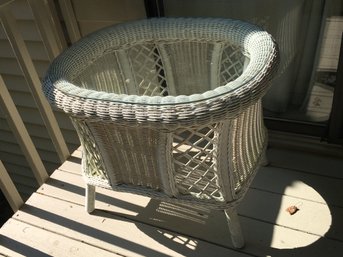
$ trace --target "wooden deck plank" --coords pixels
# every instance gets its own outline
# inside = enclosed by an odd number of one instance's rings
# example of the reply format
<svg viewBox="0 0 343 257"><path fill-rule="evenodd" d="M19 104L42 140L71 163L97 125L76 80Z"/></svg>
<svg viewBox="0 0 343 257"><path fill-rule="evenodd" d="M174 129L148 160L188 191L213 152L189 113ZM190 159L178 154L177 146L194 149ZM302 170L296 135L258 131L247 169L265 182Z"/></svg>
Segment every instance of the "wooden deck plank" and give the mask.
<svg viewBox="0 0 343 257"><path fill-rule="evenodd" d="M242 215L287 227L319 235L324 236L331 226L332 218L343 216L343 208L329 207L325 204L320 203L283 195L271 193L251 188L248 192L247 196L239 207L239 213ZM116 192L100 188L97 188L97 195L96 208L114 212L129 216L135 216L137 220L142 219L141 221L147 222L152 225L156 225L156 221L163 220L160 209L166 209L168 205L172 215L172 208L177 209L177 205L167 204L165 203L161 205L157 200L155 204L158 208L154 212L155 220L145 220L147 217L139 215L148 205L151 200L146 197L124 193ZM78 204L83 205L84 201L84 184L78 175L71 174L61 171L53 174L52 179L45 186L40 188L37 192L62 199L66 199ZM207 221L203 217L208 215L205 210L194 208L194 212L204 212L198 217L189 215L188 219ZM300 209L297 215L291 216L286 211L286 207L297 204ZM182 219L178 222L172 221L174 229L181 229L180 233L189 233L182 224ZM343 240L343 229L336 231L332 238ZM341 219L336 219L336 227L343 227ZM212 213L214 219L219 219L220 214ZM317 220L321 220L321 222L312 222ZM176 216L176 210L175 214L170 216ZM177 214L181 216L182 212Z"/></svg>
<svg viewBox="0 0 343 257"><path fill-rule="evenodd" d="M325 156L317 154L303 152L277 148L271 147L267 152L268 159L272 166L289 169L292 169L306 172L313 173L325 176L329 176L343 179L343 162L341 158L335 157Z"/></svg>
<svg viewBox="0 0 343 257"><path fill-rule="evenodd" d="M66 256L62 245L54 245L55 241L62 242L66 240L67 249L74 249L86 245L89 249L85 255L76 252L75 256L87 256L91 255L104 256L108 253L114 253L120 256L272 256L340 256L343 251L343 211L342 180L338 174L339 161L327 174L323 168L331 166L332 158L321 157L319 167L312 172L312 166L303 164L298 166L289 161L291 168L283 167L282 159L276 155L271 160L272 165L261 169L242 203L239 207L239 212L247 247L240 251L232 249L225 218L222 212L209 211L202 208L159 202L146 197L97 188L96 211L90 215L84 211L84 184L80 171L81 153L78 149L67 162L54 172L50 179L33 194L25 205L0 231L0 255L11 256L20 256L22 249L28 249L31 256ZM291 205L297 205L301 210L291 217L285 209ZM310 163L313 156L305 154L304 160ZM52 250L59 254L49 254L48 249ZM293 155L278 151L288 157ZM45 245L46 238L51 240ZM15 244L19 247L16 252Z"/></svg>
<svg viewBox="0 0 343 257"><path fill-rule="evenodd" d="M81 175L81 166L82 150L81 145L79 148L74 151L71 155L59 168L59 170L61 170Z"/></svg>
<svg viewBox="0 0 343 257"><path fill-rule="evenodd" d="M219 256L238 256L242 257L247 255L196 239L156 227L115 216L114 213L97 210L91 215L86 213L83 206L35 193L30 198L22 209L15 214L14 218L21 221L61 235L67 235L70 239L78 240L97 247L126 256L210 256L214 252Z"/></svg>
<svg viewBox="0 0 343 257"><path fill-rule="evenodd" d="M298 230L307 233L309 233L323 237L327 237L343 241L343 220L339 217L343 217L343 208L331 207L324 204L318 203L284 195L273 194L254 189L250 189L238 209L239 214L259 220L275 224L295 230ZM300 210L296 214L291 215L286 210L289 206L297 205ZM333 230L333 220L335 227L334 225L335 230Z"/></svg>
<svg viewBox="0 0 343 257"><path fill-rule="evenodd" d="M225 246L230 246L227 239L228 231L226 227L222 225L226 223L224 216L219 212L209 212L200 208L184 207L167 203L160 203L145 197L98 188L96 208L110 212L155 226L162 227L167 229L171 227L176 231L211 242L221 244ZM286 212L286 208L290 205L299 204L299 199L296 198L263 191L255 189L251 189L242 203L239 208L239 213L245 217L280 226L297 231L299 233L298 237L303 233L302 237L307 237L309 232L322 238L324 236L340 240L343 240L343 228L341 219L342 213L342 209L333 207L330 210L327 205L307 200L301 199L300 211L296 215L292 216ZM53 174L52 179L37 192L63 199L69 199L75 203L83 205L84 199L84 195L83 182L78 175L60 171ZM253 233L250 230L248 234ZM183 225L187 222L187 226Z"/></svg>
<svg viewBox="0 0 343 257"><path fill-rule="evenodd" d="M50 256L68 257L71 256L100 256L104 257L117 256L123 256L117 254L114 252L110 252L88 244L48 231L14 219L10 219L1 229L0 240L0 253L6 256L16 257L23 256L45 257Z"/></svg>
<svg viewBox="0 0 343 257"><path fill-rule="evenodd" d="M80 240L86 243L99 246L103 249L110 250L128 256L134 256L138 252L145 256L213 256L214 251L217 256L237 256L238 252L222 252L224 248L209 244L199 240L170 231L123 219L111 213L97 210L94 215L89 215L84 212L83 207L60 200L54 200L46 196L35 194L23 209L16 214L15 218L23 222L33 224L38 227L59 234L64 234L75 240ZM247 254L251 254L255 256L264 256L269 253L273 256L339 256L343 249L342 242L331 240L314 235L259 221L241 216L241 221L247 244L243 251ZM214 239L217 245L222 242L227 245L227 231L226 226L222 226L224 219L223 219L209 229L212 233L218 235ZM200 225L198 229L203 234L207 234L206 226ZM187 226L191 222L187 221ZM244 256L242 252L239 256ZM140 249L143 244L144 248Z"/></svg>
<svg viewBox="0 0 343 257"><path fill-rule="evenodd" d="M267 167L262 167L259 171L251 187L276 193L305 199L315 201L322 203L335 205L343 207L343 180L331 177L326 172L330 164L329 170L341 175L343 179L343 161L339 159L330 157L320 157L300 152L293 152L286 150L282 150L271 148L268 152L269 159L272 164L284 163L281 166L289 164L292 168L280 168L272 165ZM81 147L73 153L72 158L66 161L59 169L77 174L81 174ZM314 174L307 173L310 169L315 170ZM289 161L292 156L296 156L296 160ZM305 173L300 171L305 169ZM302 162L302 157L305 160ZM315 165L312 164L315 160ZM281 156L287 156L284 158Z"/></svg>
<svg viewBox="0 0 343 257"><path fill-rule="evenodd" d="M251 186L251 187L280 194L296 197L300 199L305 199L325 204L330 204L336 206L343 207L343 180L322 176L309 174L296 171L290 169L278 168L272 166L270 167L264 167L260 169Z"/></svg>
<svg viewBox="0 0 343 257"><path fill-rule="evenodd" d="M335 240L331 240L310 234L303 233L280 226L274 225L270 223L260 222L256 220L243 217L241 217L242 228L247 243L244 249L244 252L263 257L269 256L278 257L287 257L291 256L296 257L321 257L325 256L336 257L341 257L343 250L343 243Z"/></svg>

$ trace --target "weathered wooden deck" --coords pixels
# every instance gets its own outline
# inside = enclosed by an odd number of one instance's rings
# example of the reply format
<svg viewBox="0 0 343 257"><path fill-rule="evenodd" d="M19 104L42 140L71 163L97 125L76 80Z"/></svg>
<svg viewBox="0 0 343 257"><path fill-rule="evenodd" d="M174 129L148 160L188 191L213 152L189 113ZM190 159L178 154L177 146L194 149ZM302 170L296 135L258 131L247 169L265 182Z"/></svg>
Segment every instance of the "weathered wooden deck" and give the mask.
<svg viewBox="0 0 343 257"><path fill-rule="evenodd" d="M98 189L96 211L90 215L84 211L84 184L80 175L80 151L76 151L70 159L54 172L50 179L33 194L25 204L0 230L0 255L9 256L183 256L341 256L343 249L343 160L334 158L272 148L267 151L271 165L260 170L245 199L239 207L239 212L247 247L241 250L234 250L231 244L224 214L191 207L158 202L144 197ZM301 210L291 216L285 209L294 204Z"/></svg>

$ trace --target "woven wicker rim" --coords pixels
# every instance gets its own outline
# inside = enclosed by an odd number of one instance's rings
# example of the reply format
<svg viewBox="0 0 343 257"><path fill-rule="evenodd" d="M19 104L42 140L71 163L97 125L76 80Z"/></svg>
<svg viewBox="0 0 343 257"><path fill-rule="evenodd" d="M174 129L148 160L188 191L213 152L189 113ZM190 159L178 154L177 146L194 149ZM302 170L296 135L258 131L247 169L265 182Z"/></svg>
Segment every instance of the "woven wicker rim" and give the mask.
<svg viewBox="0 0 343 257"><path fill-rule="evenodd" d="M276 52L275 44L272 37L266 32L254 25L237 20L202 18L164 18L162 19L151 19L119 24L96 32L80 40L62 54L52 63L44 80L46 94L51 102L55 102L54 97L57 90L67 97L107 101L128 104L159 105L171 105L206 101L229 93L239 89L240 93L254 94L260 83L256 83L256 80L262 81L271 74L270 69L275 60ZM143 42L156 41L170 41L176 39L210 42L219 41L228 41L242 48L251 61L247 68L239 78L227 84L205 92L201 94L170 96L165 97L161 96L143 96L109 93L80 88L71 82L78 70L82 69L81 65L86 65L110 49L114 50Z"/></svg>

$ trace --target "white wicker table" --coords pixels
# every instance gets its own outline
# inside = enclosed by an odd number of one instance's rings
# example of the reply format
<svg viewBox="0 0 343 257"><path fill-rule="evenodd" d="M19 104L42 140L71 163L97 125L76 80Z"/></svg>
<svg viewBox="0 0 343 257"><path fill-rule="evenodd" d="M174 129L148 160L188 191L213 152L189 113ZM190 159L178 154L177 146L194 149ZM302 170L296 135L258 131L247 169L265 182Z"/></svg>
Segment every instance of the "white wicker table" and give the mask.
<svg viewBox="0 0 343 257"><path fill-rule="evenodd" d="M235 208L246 192L263 159L267 141L267 134L263 124L261 98L268 88L278 60L277 47L271 36L256 26L236 20L201 18L164 18L137 21L113 26L94 33L82 39L53 61L44 80L43 90L50 102L70 115L80 138L83 149L83 173L86 183L86 206L88 213L94 210L95 186L145 195L165 201L173 201L204 206L208 208L224 210L227 216L234 247L242 247L244 242Z"/></svg>

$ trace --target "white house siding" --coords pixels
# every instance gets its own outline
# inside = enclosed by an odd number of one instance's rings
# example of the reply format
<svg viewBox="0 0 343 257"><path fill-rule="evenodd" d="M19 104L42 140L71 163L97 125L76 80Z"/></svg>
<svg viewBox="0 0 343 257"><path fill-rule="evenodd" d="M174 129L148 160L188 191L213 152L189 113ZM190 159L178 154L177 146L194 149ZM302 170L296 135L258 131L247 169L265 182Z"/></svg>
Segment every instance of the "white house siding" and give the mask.
<svg viewBox="0 0 343 257"><path fill-rule="evenodd" d="M13 52L2 27L0 29L0 73L3 78L30 135L39 153L48 172L52 172L59 164L59 160L34 100ZM2 111L0 111L0 157L22 196L25 199L36 189L37 185L36 181L24 156L16 140L9 127ZM46 70L49 64L49 60L38 30L36 26L32 12L26 0L17 0L11 4L11 9L28 49L40 78L44 76ZM71 150L75 149L79 144L76 134L68 118L56 111L56 115L69 148Z"/></svg>
<svg viewBox="0 0 343 257"><path fill-rule="evenodd" d="M51 141L30 91L10 46L2 27L0 29L0 73L6 84L30 135L41 157L48 172L50 173L60 165L59 160L54 147ZM139 19L146 17L144 5L144 0L71 0L72 6L81 35L83 36L99 28L129 20ZM0 111L0 157L23 198L26 199L37 187L36 181L24 156L17 141L13 135L1 110ZM26 0L17 0L10 6L29 51L40 78L44 76L50 62L48 57L29 5ZM79 144L76 134L68 118L62 112L54 111L69 149L73 151Z"/></svg>

